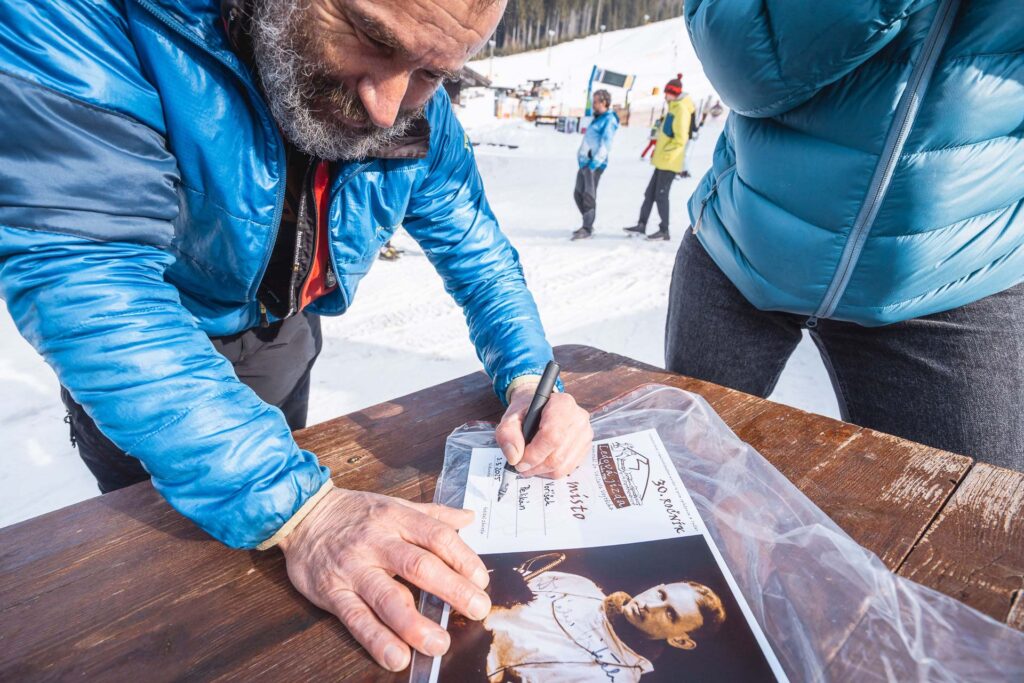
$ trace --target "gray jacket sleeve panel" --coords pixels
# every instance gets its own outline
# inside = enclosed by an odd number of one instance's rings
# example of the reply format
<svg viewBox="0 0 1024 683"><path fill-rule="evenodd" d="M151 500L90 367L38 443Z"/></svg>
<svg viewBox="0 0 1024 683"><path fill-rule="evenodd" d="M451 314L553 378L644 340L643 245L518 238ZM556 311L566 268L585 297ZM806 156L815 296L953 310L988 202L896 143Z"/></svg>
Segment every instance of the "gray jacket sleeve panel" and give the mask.
<svg viewBox="0 0 1024 683"><path fill-rule="evenodd" d="M4 115L0 120L0 224L69 234L104 241L124 241L167 246L173 237L173 221L178 214L177 169L173 155L168 151L163 136L134 119L71 98L8 73L0 72L0 101L4 102Z"/></svg>

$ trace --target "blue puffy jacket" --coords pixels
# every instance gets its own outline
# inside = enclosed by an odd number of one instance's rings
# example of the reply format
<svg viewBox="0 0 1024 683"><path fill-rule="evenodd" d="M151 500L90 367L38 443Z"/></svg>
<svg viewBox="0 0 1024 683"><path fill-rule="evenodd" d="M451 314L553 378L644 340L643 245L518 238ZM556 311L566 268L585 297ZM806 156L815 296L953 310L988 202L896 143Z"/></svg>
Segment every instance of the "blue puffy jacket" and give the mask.
<svg viewBox="0 0 1024 683"><path fill-rule="evenodd" d="M715 152L713 165L689 203L698 238L715 262L756 307L876 326L959 307L1024 281L1024 6L1020 0L820 0L811 4L781 0L685 0L685 21L706 73L732 111Z"/></svg>
<svg viewBox="0 0 1024 683"><path fill-rule="evenodd" d="M604 113L594 118L585 133L577 153L579 168L603 169L607 166L612 142L619 127L619 119L616 113L609 109Z"/></svg>
<svg viewBox="0 0 1024 683"><path fill-rule="evenodd" d="M214 351L208 336L234 333L258 325L260 313L255 295L275 241L285 191L285 145L256 85L227 42L216 0L5 0L0 11L0 290L17 325L112 442L142 461L157 488L172 505L226 545L251 548L271 536L327 479L329 472L295 444L282 414L237 380L230 363ZM424 159L380 159L332 165L329 194L330 258L340 286L309 307L318 314L343 314L383 243L400 224L417 239L467 317L471 337L500 397L515 376L540 373L551 353L514 249L501 233L486 200L470 146L442 91L429 102L430 150Z"/></svg>

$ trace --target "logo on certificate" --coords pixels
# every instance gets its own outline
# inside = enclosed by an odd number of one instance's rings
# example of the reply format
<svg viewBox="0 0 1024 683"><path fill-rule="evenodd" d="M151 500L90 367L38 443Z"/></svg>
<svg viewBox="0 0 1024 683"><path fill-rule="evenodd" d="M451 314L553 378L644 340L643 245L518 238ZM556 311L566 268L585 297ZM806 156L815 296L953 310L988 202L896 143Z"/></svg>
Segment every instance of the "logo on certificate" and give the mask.
<svg viewBox="0 0 1024 683"><path fill-rule="evenodd" d="M650 462L648 458L628 444L615 442L596 445L596 459L597 469L603 485L605 502L612 508L619 509L643 504L650 478Z"/></svg>

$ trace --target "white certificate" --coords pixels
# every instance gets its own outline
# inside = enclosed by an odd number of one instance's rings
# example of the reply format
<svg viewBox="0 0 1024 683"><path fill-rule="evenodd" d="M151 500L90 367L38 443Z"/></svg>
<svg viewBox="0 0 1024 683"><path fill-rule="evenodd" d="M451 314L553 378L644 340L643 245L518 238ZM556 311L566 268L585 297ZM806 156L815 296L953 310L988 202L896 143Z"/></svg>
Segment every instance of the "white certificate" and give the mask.
<svg viewBox="0 0 1024 683"><path fill-rule="evenodd" d="M463 505L477 513L474 523L459 533L481 557L491 572L492 613L481 622L473 622L445 608L441 622L453 637L449 653L433 661L431 681L567 681L609 683L696 680L707 681L788 680L709 534L655 429L596 441L587 460L569 476L557 481L507 472L499 448L473 449Z"/></svg>

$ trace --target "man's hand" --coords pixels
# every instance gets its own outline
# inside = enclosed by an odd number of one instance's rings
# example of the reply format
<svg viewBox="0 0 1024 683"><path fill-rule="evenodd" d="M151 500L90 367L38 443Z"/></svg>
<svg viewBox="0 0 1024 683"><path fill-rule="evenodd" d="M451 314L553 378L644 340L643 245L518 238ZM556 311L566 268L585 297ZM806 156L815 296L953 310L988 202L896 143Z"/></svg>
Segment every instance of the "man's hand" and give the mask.
<svg viewBox="0 0 1024 683"><path fill-rule="evenodd" d="M450 603L455 610L476 621L486 617L492 605L483 589L488 585L488 573L483 563L455 532L472 521L474 513L432 504L419 504L371 493L333 489L280 545L285 555L289 578L296 588L315 605L337 616L380 665L397 672L410 664L410 645L430 657L445 654L451 642L447 631L418 613L411 591L393 578L395 574Z"/></svg>
<svg viewBox="0 0 1024 683"><path fill-rule="evenodd" d="M526 447L522 429L522 421L532 400L536 385L526 384L515 388L510 398L509 406L496 431L496 441L508 461L524 476L534 476L539 475L558 479L570 473L584 460L590 450L593 434L587 411L579 407L571 395L564 393L552 393L544 409L538 432L530 444Z"/></svg>

